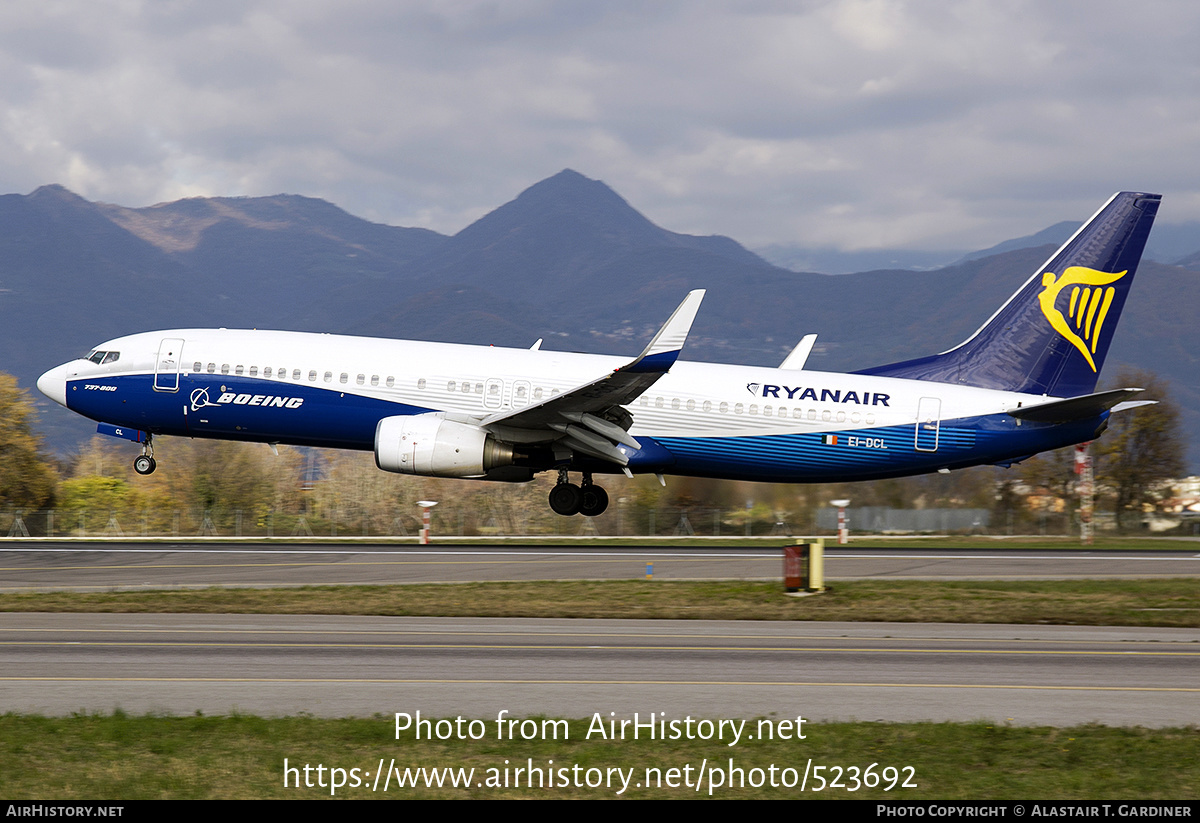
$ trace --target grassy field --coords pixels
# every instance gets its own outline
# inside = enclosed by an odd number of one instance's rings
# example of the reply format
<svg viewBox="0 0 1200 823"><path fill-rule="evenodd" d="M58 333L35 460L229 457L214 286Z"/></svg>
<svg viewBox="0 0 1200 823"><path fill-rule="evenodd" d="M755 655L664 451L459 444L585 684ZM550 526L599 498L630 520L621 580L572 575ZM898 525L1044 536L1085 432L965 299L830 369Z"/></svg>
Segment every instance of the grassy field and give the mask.
<svg viewBox="0 0 1200 823"><path fill-rule="evenodd" d="M408 731L397 739L393 717L329 720L307 717L268 719L250 716L173 718L117 715L55 718L0 715L0 795L10 799L119 799L312 798L397 799L420 798L690 798L774 798L789 797L917 800L990 799L1192 799L1200 797L1200 729L1036 728L970 724L805 723L803 739L743 741L734 747L718 741L588 740L589 719L570 720L568 738L499 742L490 723L479 740L418 740ZM395 772L385 793L383 779L372 789L381 759L387 773L392 769L475 769L468 786L397 788ZM530 789L516 768L540 767L544 785ZM295 770L285 787L284 761ZM342 769L336 790L331 768ZM799 787L806 769L809 773L804 792Z"/></svg>
<svg viewBox="0 0 1200 823"><path fill-rule="evenodd" d="M1013 582L965 581L860 580L841 582L825 593L801 598L785 597L780 584L750 581L583 581L304 587L263 589L211 589L91 593L56 592L0 594L0 612L104 612L334 614L441 616L856 621L1067 624L1200 628L1200 579L1176 578L1144 580L1025 581Z"/></svg>

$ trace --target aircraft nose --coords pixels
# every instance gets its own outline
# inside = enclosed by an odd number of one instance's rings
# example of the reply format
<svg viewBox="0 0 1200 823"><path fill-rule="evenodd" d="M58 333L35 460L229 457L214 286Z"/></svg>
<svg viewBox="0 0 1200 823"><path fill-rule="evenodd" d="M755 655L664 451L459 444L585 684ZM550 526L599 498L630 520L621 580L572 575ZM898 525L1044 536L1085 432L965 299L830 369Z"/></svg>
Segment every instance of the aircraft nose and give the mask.
<svg viewBox="0 0 1200 823"><path fill-rule="evenodd" d="M39 377L37 381L37 387L40 392L64 407L67 405L66 398L66 384L68 368L68 364L64 364L49 370Z"/></svg>

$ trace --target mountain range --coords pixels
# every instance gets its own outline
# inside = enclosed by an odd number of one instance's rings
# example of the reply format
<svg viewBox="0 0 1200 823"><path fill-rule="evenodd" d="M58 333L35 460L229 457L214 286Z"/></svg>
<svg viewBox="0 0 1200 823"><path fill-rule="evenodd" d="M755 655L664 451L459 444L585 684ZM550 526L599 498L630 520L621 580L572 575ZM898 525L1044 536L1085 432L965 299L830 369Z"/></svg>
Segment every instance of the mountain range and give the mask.
<svg viewBox="0 0 1200 823"><path fill-rule="evenodd" d="M684 352L684 358L776 366L805 332L820 334L808 367L838 372L946 350L973 332L1054 250L1040 234L934 270L877 270L834 276L781 269L728 237L682 235L654 225L605 184L568 169L538 183L454 235L366 222L322 200L294 195L247 198L193 198L139 209L91 202L57 185L44 186L28 195L0 195L0 366L30 389L41 372L115 336L154 329L205 326L276 328L525 347L544 336L546 348L634 355L690 288L709 290ZM1200 302L1200 271L1145 259L1123 316L1105 373L1111 378L1122 363L1150 369L1170 380L1192 443L1200 442L1200 333L1193 319ZM68 452L94 429L35 393L48 441L58 452ZM1183 260L1200 268L1200 254Z"/></svg>

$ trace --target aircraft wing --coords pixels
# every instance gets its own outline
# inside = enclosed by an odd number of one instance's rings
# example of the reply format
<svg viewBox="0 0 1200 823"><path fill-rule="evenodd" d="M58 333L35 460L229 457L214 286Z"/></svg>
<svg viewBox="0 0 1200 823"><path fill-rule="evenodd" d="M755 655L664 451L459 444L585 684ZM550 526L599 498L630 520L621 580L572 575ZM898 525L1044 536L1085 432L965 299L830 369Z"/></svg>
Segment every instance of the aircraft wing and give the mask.
<svg viewBox="0 0 1200 823"><path fill-rule="evenodd" d="M700 307L705 290L692 290L637 358L605 375L567 391L519 409L493 414L479 422L483 427L526 442L559 438L571 448L625 466L629 460L615 445L622 444L636 450L641 446L626 432L633 421L628 412L618 407L630 404L666 373L676 361Z"/></svg>

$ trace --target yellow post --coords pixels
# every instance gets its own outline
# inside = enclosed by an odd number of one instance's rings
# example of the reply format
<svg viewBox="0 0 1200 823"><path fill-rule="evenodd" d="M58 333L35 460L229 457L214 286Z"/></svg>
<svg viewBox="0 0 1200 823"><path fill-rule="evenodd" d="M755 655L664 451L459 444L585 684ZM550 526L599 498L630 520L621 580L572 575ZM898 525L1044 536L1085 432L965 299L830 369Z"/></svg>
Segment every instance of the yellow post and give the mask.
<svg viewBox="0 0 1200 823"><path fill-rule="evenodd" d="M824 558L823 554L824 544L823 538L818 538L813 542L809 544L809 553L810 557L809 568L810 573L808 591L825 591L824 574Z"/></svg>

